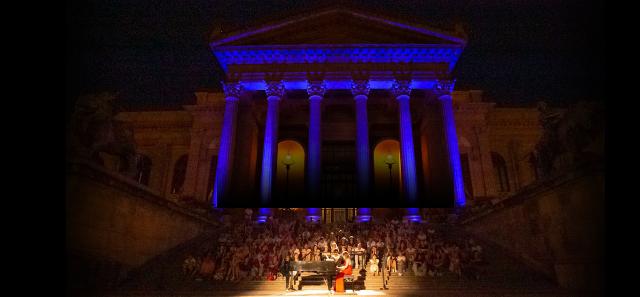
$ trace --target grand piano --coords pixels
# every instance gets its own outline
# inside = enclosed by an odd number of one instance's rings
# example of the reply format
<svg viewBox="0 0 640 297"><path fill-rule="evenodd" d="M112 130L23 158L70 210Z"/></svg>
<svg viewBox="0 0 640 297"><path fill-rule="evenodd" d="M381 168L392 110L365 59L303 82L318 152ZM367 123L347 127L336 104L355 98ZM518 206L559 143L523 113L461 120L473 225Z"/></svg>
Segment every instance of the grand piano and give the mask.
<svg viewBox="0 0 640 297"><path fill-rule="evenodd" d="M291 267L291 271L298 271L294 279L294 285L297 281L298 286L298 290L301 290L304 282L304 277L312 276L317 277L322 277L327 285L328 290L332 290L332 283L336 276L338 272L336 267L337 263L333 261L293 261Z"/></svg>

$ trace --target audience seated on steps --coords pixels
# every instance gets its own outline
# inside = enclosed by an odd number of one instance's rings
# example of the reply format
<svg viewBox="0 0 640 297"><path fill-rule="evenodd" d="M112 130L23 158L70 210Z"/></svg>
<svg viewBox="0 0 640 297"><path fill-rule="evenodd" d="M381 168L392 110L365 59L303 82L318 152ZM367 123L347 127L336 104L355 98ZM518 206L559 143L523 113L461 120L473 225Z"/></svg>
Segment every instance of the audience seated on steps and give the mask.
<svg viewBox="0 0 640 297"><path fill-rule="evenodd" d="M243 217L225 225L224 230L214 239L204 244L202 250L185 254L181 264L183 275L190 279L198 279L202 281L217 281L238 282L244 280L278 280L283 275L278 271L286 256L298 261L335 260L335 256L347 251L351 257L351 262L364 266L368 276L380 275L382 269L400 277L408 273L421 277L439 277L445 274L452 274L464 279L481 277L479 266L484 264L482 247L469 238L458 238L454 240L445 240L431 225L403 222L399 219L364 224L350 223L340 225L318 224L308 223L301 219L270 217L265 224L258 225ZM354 252L359 245L363 255L356 261Z"/></svg>

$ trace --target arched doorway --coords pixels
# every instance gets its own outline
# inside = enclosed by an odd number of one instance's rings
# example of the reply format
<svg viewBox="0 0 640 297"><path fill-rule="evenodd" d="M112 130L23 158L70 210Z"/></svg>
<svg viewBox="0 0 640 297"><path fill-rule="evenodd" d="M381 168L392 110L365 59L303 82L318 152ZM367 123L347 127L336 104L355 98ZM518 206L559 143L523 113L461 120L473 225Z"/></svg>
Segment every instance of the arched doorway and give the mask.
<svg viewBox="0 0 640 297"><path fill-rule="evenodd" d="M148 187L150 178L152 163L151 159L147 156L142 154L138 164L138 168L136 178L137 181L142 184Z"/></svg>
<svg viewBox="0 0 640 297"><path fill-rule="evenodd" d="M180 194L183 192L183 188L185 180L188 159L188 155L185 154L178 158L178 159L175 163L174 167L170 194Z"/></svg>
<svg viewBox="0 0 640 297"><path fill-rule="evenodd" d="M464 186L465 196L470 199L473 197L473 188L471 172L471 154L473 153L473 149L470 142L463 136L459 134L458 138L460 157L461 164L463 177L463 182Z"/></svg>
<svg viewBox="0 0 640 297"><path fill-rule="evenodd" d="M400 150L400 143L396 140L388 139L380 142L375 146L373 159L374 161L374 180L376 191L379 195L387 195L396 196L400 193L401 185L401 176L400 171L401 167Z"/></svg>
<svg viewBox="0 0 640 297"><path fill-rule="evenodd" d="M500 192L509 192L510 190L509 178L505 159L498 153L494 152L491 152L491 156L494 172L495 179L497 188Z"/></svg>
<svg viewBox="0 0 640 297"><path fill-rule="evenodd" d="M284 200L301 198L304 193L305 161L305 152L303 146L295 140L285 140L278 143L276 173L276 196Z"/></svg>

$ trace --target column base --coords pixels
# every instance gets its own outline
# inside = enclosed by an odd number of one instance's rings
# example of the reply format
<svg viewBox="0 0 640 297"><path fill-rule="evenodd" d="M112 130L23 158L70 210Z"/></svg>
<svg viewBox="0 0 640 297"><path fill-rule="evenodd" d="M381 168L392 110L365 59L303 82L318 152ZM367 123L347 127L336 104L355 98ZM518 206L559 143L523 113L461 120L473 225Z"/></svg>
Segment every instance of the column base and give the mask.
<svg viewBox="0 0 640 297"><path fill-rule="evenodd" d="M370 222L372 217L373 216L367 215L359 215L357 216L356 217L356 222L359 223L363 223Z"/></svg>
<svg viewBox="0 0 640 297"><path fill-rule="evenodd" d="M321 217L317 215L309 215L305 217L306 221L310 223L319 223L321 221Z"/></svg>
<svg viewBox="0 0 640 297"><path fill-rule="evenodd" d="M403 216L403 221L413 222L420 223L422 222L422 219L420 215L407 215Z"/></svg>
<svg viewBox="0 0 640 297"><path fill-rule="evenodd" d="M268 219L268 217L272 215L272 212L270 208L260 208L259 211L258 215L256 217L256 223L261 224L266 223Z"/></svg>

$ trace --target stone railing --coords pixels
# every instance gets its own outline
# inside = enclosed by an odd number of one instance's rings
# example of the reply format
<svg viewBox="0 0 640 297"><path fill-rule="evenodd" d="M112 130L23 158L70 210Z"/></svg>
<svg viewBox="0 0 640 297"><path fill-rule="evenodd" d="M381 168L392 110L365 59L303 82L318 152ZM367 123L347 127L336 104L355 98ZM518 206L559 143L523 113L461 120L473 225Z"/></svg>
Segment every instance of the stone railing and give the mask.
<svg viewBox="0 0 640 297"><path fill-rule="evenodd" d="M166 208L181 214L212 224L218 224L218 219L216 213L212 211L207 212L203 212L201 206L196 209L192 207L188 207L188 204L180 203L172 199L168 199L160 193L121 174L107 169L103 167L88 161L76 159L68 161L66 171L67 176L75 175L84 177L125 192L133 196Z"/></svg>
<svg viewBox="0 0 640 297"><path fill-rule="evenodd" d="M68 160L66 170L66 243L69 262L74 268L69 277L70 281L79 290L88 290L111 286L117 283L133 269L185 242L204 234L220 225L215 214L201 213L185 207L166 199L151 189L117 173L105 169L95 164L79 160ZM103 271L96 276L96 269Z"/></svg>
<svg viewBox="0 0 640 297"><path fill-rule="evenodd" d="M604 170L602 164L584 163L568 171L554 174L523 188L518 192L502 200L497 201L478 212L467 212L458 222L459 226L478 237L498 245L531 267L556 280L561 287L572 289L591 289L601 287L602 283L598 275L602 270L603 228L604 224Z"/></svg>

